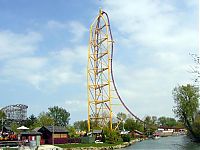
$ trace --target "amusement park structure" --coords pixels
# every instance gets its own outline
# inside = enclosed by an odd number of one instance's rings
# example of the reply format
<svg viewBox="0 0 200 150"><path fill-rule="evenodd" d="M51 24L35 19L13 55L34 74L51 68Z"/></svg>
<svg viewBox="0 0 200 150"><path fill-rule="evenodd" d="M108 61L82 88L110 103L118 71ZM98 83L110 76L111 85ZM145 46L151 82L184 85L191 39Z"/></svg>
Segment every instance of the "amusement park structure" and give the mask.
<svg viewBox="0 0 200 150"><path fill-rule="evenodd" d="M113 57L113 41L110 24L108 16L106 12L100 10L98 15L94 21L91 25L90 30L90 35L88 53L87 77L87 84L88 106L88 131L95 128L109 127L112 131L113 127L113 116L115 116L113 106L120 102L123 107L137 120L142 122L137 116L133 114L130 110L125 104L121 98L117 90L114 79L112 63ZM119 118L116 118L120 121L124 121Z"/></svg>
<svg viewBox="0 0 200 150"><path fill-rule="evenodd" d="M1 109L6 115L6 118L9 120L19 121L26 120L27 118L27 110L28 106L26 105L21 104L18 104L14 105L10 105L5 107Z"/></svg>

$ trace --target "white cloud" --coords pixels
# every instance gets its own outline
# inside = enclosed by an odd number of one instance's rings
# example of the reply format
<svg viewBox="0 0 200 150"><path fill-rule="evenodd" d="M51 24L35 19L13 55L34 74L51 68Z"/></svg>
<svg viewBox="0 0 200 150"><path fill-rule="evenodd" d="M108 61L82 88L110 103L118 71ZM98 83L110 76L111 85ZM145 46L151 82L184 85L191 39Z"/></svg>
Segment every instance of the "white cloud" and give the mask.
<svg viewBox="0 0 200 150"><path fill-rule="evenodd" d="M184 4L185 3L189 6L198 6L199 5L199 1L197 0L184 0Z"/></svg>
<svg viewBox="0 0 200 150"><path fill-rule="evenodd" d="M59 51L55 51L50 53L49 56L49 61L51 65L52 63L52 67L48 72L47 78L51 80L55 85L60 85L70 83L74 83L79 84L83 82L85 77L85 72L87 56L87 46L77 46L73 48L71 48L67 47L62 49Z"/></svg>
<svg viewBox="0 0 200 150"><path fill-rule="evenodd" d="M67 29L68 25L67 23L63 23L58 21L52 20L51 20L47 22L47 27L50 29L54 29L52 30L59 29Z"/></svg>
<svg viewBox="0 0 200 150"><path fill-rule="evenodd" d="M66 100L64 106L66 109L66 110L70 112L70 119L71 117L70 122L72 123L78 120L86 120L87 118L87 103L86 99L87 101L86 97L82 97L77 99L78 96L79 98L79 95L74 96L77 98L75 99L70 99Z"/></svg>
<svg viewBox="0 0 200 150"><path fill-rule="evenodd" d="M42 71L46 64L46 60L47 61L45 58L33 57L18 57L20 58L9 60L11 61L6 62L6 63L2 69L1 72L1 76L5 77L3 78L14 79L12 78L17 79L28 82L35 86L37 88L39 88L39 84L40 82L45 80L44 75L43 77Z"/></svg>
<svg viewBox="0 0 200 150"><path fill-rule="evenodd" d="M38 89L52 88L52 87L56 88L64 84L80 83L85 75L84 69L86 68L87 56L87 51L88 47L78 44L76 46L63 44L65 40L60 40L57 42L63 42L61 47L57 46L53 50L49 51L44 50L44 53L40 48L44 45L49 45L49 39L44 39L42 38L48 36L49 32L56 32L56 34L63 33L63 31L69 34L70 33L72 34L72 38L67 38L74 42L82 39L86 30L84 26L80 22L72 21L66 22L62 22L51 20L44 26L50 31L46 32L39 32L17 33L10 31L1 31L0 34L0 53L0 58L1 64L0 75L3 81L15 79L16 80L24 81L32 85ZM75 32L76 29L79 32Z"/></svg>
<svg viewBox="0 0 200 150"><path fill-rule="evenodd" d="M188 10L183 10L178 8L172 1L164 0L116 0L114 1L103 1L104 5L110 18L115 44L115 50L117 49L114 59L114 73L118 89L124 101L132 109L134 113L142 118L145 114L154 115L172 115L171 111L173 103L171 91L178 83L182 84L187 82L190 75L187 72L188 65L191 63L189 54L189 50L197 49L198 37L197 29L193 28L195 23L191 16L194 15ZM87 113L86 98L80 97L87 94L81 93L80 89L86 82L86 73L87 53L88 47L84 45L79 44L85 40L87 30L84 25L77 21L72 21L64 22L57 20L52 20L43 26L39 24L41 32L16 33L9 31L0 31L0 59L1 63L0 76L2 81L9 83L9 80L16 82L18 80L28 83L40 90L60 87L64 85L66 89L71 88L71 85L77 89L76 93L81 95L75 95L71 93L66 93L69 100L64 101L64 105L68 110L74 114L73 118L81 117ZM51 49L41 53L40 45L42 39L43 47L56 45ZM189 7L193 7L193 3L188 2ZM52 37L52 32L59 38ZM64 33L67 39L62 39ZM67 46L64 41L68 41ZM64 97L57 96L61 99ZM44 37L48 38L47 41Z"/></svg>
<svg viewBox="0 0 200 150"><path fill-rule="evenodd" d="M47 27L51 30L56 30L56 31L60 30L64 30L72 34L71 38L70 36L70 41L73 42L80 42L83 38L86 32L88 31L86 27L81 23L77 21L62 22L54 20L52 20L47 23Z"/></svg>
<svg viewBox="0 0 200 150"><path fill-rule="evenodd" d="M142 117L146 114L153 115L172 115L172 111L173 101L171 91L178 84L184 84L190 82L190 75L188 72L188 67L192 61L189 55L190 50L194 51L197 50L198 42L198 34L197 29L194 28L196 21L191 19L193 14L188 11L182 10L179 8L172 2L168 1L136 0L137 1L127 0L122 1L119 0L115 1L104 1L104 7L108 12L111 22L111 27L115 28L113 36L118 50L113 61L116 62L116 57L120 55L125 59L129 58L133 60L122 61L118 60L114 65L114 72L119 91L127 104L133 111L135 113ZM115 32L119 36L115 37Z"/></svg>
<svg viewBox="0 0 200 150"><path fill-rule="evenodd" d="M73 21L69 23L69 27L70 31L74 36L71 41L73 42L77 42L83 38L85 34L88 30L79 22L75 21Z"/></svg>
<svg viewBox="0 0 200 150"><path fill-rule="evenodd" d="M29 32L24 34L16 33L9 31L0 31L0 59L12 58L14 57L26 55L30 55L34 53L34 51L36 51L38 47L37 47L39 42L42 40L42 36L39 33L35 32Z"/></svg>
<svg viewBox="0 0 200 150"><path fill-rule="evenodd" d="M85 112L87 108L87 104L85 100L84 102L83 98L82 100L66 100L65 102L65 106L67 109L68 110L71 112Z"/></svg>
<svg viewBox="0 0 200 150"><path fill-rule="evenodd" d="M193 47L192 43L197 42L198 33L197 35L197 29L195 30L191 27L188 26L191 24L185 17L186 16L185 12L178 11L172 4L159 1L144 0L140 1L135 1L128 0L124 1L106 1L105 4L109 12L112 21L111 26L114 25L122 33L126 35L124 38L129 41L128 45L131 45L133 41L138 44L151 48L162 48L166 46L169 47L178 48L176 47L184 44L181 43L185 43L184 46L190 47L194 48ZM191 40L195 42L187 42Z"/></svg>
<svg viewBox="0 0 200 150"><path fill-rule="evenodd" d="M59 51L55 51L50 53L50 56L54 58L57 61L63 63L76 63L85 64L87 61L87 51L88 47L86 47L88 46L78 45L74 47L68 47L64 48Z"/></svg>
<svg viewBox="0 0 200 150"><path fill-rule="evenodd" d="M19 79L27 82L34 86L38 89L46 88L50 88L54 87L55 89L60 86L66 84L78 84L83 81L83 79L85 76L84 69L86 67L86 54L87 48L84 46L78 46L74 48L65 48L59 51L49 53L49 54L43 57L36 56L28 57L19 57L16 59L14 59L7 61L0 71L1 75L5 78L13 79ZM84 65L84 68L82 67L80 69L80 65Z"/></svg>
<svg viewBox="0 0 200 150"><path fill-rule="evenodd" d="M37 71L39 69L43 68L47 60L45 58L39 57L19 57L21 58L13 59L8 62L7 63L6 67L11 68L26 70L31 71Z"/></svg>
<svg viewBox="0 0 200 150"><path fill-rule="evenodd" d="M172 109L173 105L172 93L172 89L180 83L183 84L187 83L190 75L186 72L186 68L178 68L174 70L167 70L163 71L158 68L153 67L149 67L137 69L131 66L124 65L120 64L116 65L114 63L115 77L115 81L117 85L118 90L122 98L125 103L133 112L135 114L142 118L143 117L148 114L151 115L168 115L173 116ZM126 112L125 109L121 109L124 107L120 107L120 111ZM118 107L117 112L119 111ZM117 103L115 99L115 103Z"/></svg>

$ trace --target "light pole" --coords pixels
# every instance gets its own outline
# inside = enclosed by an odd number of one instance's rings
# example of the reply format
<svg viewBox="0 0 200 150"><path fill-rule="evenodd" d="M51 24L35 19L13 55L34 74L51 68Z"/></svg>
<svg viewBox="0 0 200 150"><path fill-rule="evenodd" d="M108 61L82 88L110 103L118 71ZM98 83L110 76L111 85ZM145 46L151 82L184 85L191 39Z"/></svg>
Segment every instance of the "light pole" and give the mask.
<svg viewBox="0 0 200 150"><path fill-rule="evenodd" d="M2 118L2 136L3 134L3 116Z"/></svg>
<svg viewBox="0 0 200 150"><path fill-rule="evenodd" d="M124 126L125 121L124 120L122 121L123 125L123 131L125 131Z"/></svg>
<svg viewBox="0 0 200 150"><path fill-rule="evenodd" d="M52 145L54 145L54 124L53 122L52 129Z"/></svg>

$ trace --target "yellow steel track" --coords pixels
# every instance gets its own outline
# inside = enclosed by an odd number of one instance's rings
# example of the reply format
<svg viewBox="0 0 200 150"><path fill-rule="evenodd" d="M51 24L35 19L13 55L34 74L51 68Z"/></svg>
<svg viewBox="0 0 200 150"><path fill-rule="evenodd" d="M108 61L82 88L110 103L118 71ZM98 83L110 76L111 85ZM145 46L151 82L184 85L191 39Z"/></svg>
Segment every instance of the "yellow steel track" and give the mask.
<svg viewBox="0 0 200 150"><path fill-rule="evenodd" d="M136 120L142 122L137 116L133 114L130 110L125 104L121 98L118 92L115 84L113 72L112 68L113 46L113 42L111 30L107 13L100 10L98 15L95 19L90 28L90 35L88 51L87 79L87 85L88 107L88 132L92 129L97 129L105 127L109 127L112 131L113 114L112 109L113 103L113 99L118 99L123 106ZM120 121L123 121L119 118L116 118Z"/></svg>
<svg viewBox="0 0 200 150"><path fill-rule="evenodd" d="M109 33L109 24L106 17L105 16L104 12L100 10L99 14L92 24L90 28L90 36L88 52L88 61L87 72L88 106L88 130L90 131L91 128L101 128L108 125L108 123L111 130L112 128L112 109L111 86L111 75L110 77L111 71L111 54L110 56L112 43L113 42Z"/></svg>

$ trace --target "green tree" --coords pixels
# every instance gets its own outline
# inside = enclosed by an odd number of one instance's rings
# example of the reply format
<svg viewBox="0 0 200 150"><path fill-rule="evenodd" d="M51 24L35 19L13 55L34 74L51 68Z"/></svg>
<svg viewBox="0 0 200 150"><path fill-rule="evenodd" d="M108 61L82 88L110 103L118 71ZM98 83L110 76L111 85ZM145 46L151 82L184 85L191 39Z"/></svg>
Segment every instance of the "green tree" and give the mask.
<svg viewBox="0 0 200 150"><path fill-rule="evenodd" d="M182 121L192 137L199 140L200 142L200 135L195 131L196 119L197 114L199 106L199 101L198 103L199 95L199 89L189 84L185 85L187 86L182 85L174 88L172 93L174 98L175 105L173 110L177 117ZM200 126L197 127L200 128Z"/></svg>
<svg viewBox="0 0 200 150"><path fill-rule="evenodd" d="M65 128L68 124L70 119L69 116L70 118L70 113L65 110L64 108L56 106L48 108L49 112L48 110L48 114L52 119L53 117L54 122L56 126L65 126Z"/></svg>
<svg viewBox="0 0 200 150"><path fill-rule="evenodd" d="M0 110L0 119L3 119L1 118L5 119L6 117L6 113L5 115L4 111Z"/></svg>
<svg viewBox="0 0 200 150"><path fill-rule="evenodd" d="M106 142L110 144L113 144L117 142L118 140L119 142L120 136L119 132L118 132L114 130L111 131L109 131L107 137L106 138Z"/></svg>
<svg viewBox="0 0 200 150"><path fill-rule="evenodd" d="M167 121L166 126L171 127L175 127L177 123L175 119L173 118L167 117Z"/></svg>
<svg viewBox="0 0 200 150"><path fill-rule="evenodd" d="M158 120L156 116L152 116L151 119L152 117L152 122L153 124L157 124Z"/></svg>
<svg viewBox="0 0 200 150"><path fill-rule="evenodd" d="M16 133L20 133L20 130L16 129L20 126L20 124L16 122L12 122L10 125L12 131L14 131Z"/></svg>
<svg viewBox="0 0 200 150"><path fill-rule="evenodd" d="M88 129L88 127L87 120L82 120L84 121L78 121L74 122L74 127L76 130L83 131L87 131Z"/></svg>
<svg viewBox="0 0 200 150"><path fill-rule="evenodd" d="M176 127L179 128L184 128L184 124L180 121L178 120L176 123Z"/></svg>
<svg viewBox="0 0 200 150"><path fill-rule="evenodd" d="M47 113L43 112L41 113L40 113L37 119L37 120L33 125L34 127L49 126L53 125L54 123L53 117L52 119Z"/></svg>
<svg viewBox="0 0 200 150"><path fill-rule="evenodd" d="M193 125L193 129L196 134L197 135L199 140L200 140L200 112L196 114L198 115L195 116L195 119Z"/></svg>
<svg viewBox="0 0 200 150"><path fill-rule="evenodd" d="M125 121L127 119L127 115L124 113L121 112L117 114L117 118L118 118Z"/></svg>
<svg viewBox="0 0 200 150"><path fill-rule="evenodd" d="M138 121L133 119L134 118L129 118L127 119L126 120L124 126L125 130L130 131L138 130L142 132L143 132L144 127L142 123Z"/></svg>
<svg viewBox="0 0 200 150"><path fill-rule="evenodd" d="M0 131L2 128L2 119L4 121L6 118L6 113L5 115L4 111L0 110Z"/></svg>
<svg viewBox="0 0 200 150"><path fill-rule="evenodd" d="M177 121L173 118L163 116L159 118L158 119L158 124L161 126L174 127L177 125Z"/></svg>
<svg viewBox="0 0 200 150"><path fill-rule="evenodd" d="M34 127L34 123L37 122L37 118L32 114L29 118L26 119L28 120L26 120L24 125L27 126L27 127L32 129Z"/></svg>
<svg viewBox="0 0 200 150"><path fill-rule="evenodd" d="M166 118L167 117L161 116L163 117L159 117L158 120L158 124L161 126L166 126L166 121L167 123Z"/></svg>
<svg viewBox="0 0 200 150"><path fill-rule="evenodd" d="M121 135L123 142L130 142L131 138L129 134L123 134L125 135Z"/></svg>
<svg viewBox="0 0 200 150"><path fill-rule="evenodd" d="M125 121L124 128L128 131L134 131L136 128L136 121L134 119L130 118L129 118Z"/></svg>
<svg viewBox="0 0 200 150"><path fill-rule="evenodd" d="M69 133L70 138L78 137L79 135L76 134L76 130L73 126L69 125L66 127Z"/></svg>
<svg viewBox="0 0 200 150"><path fill-rule="evenodd" d="M145 131L147 135L152 135L155 131L157 129L157 125L155 121L155 119L152 119L155 117L147 116L146 116L144 120L146 128L146 131Z"/></svg>
<svg viewBox="0 0 200 150"><path fill-rule="evenodd" d="M123 125L125 122L127 118L127 115L125 113L119 112L117 115L117 120L121 122L120 123L118 126L118 129L121 130L123 130ZM117 124L116 123L116 125L117 125ZM115 125L114 124L114 126L115 126Z"/></svg>

